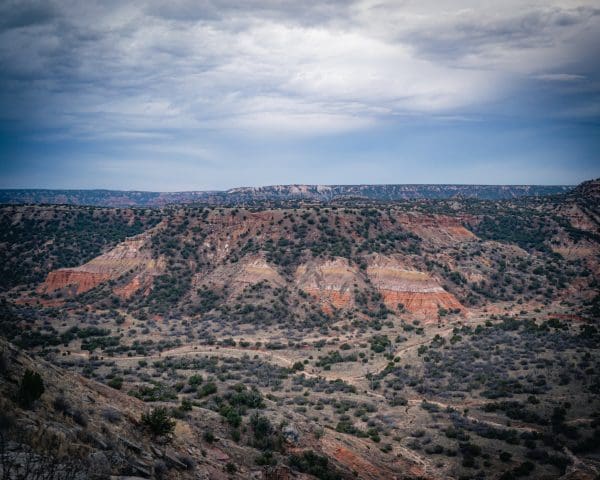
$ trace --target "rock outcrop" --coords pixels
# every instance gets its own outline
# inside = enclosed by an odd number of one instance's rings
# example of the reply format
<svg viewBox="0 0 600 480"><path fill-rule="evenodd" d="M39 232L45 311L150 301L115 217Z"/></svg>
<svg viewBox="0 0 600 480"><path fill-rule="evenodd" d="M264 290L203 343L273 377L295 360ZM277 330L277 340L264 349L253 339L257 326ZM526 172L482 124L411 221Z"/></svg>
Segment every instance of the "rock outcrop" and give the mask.
<svg viewBox="0 0 600 480"><path fill-rule="evenodd" d="M347 308L354 305L354 288L358 287L362 289L364 285L364 281L361 277L356 267L350 265L347 259L338 257L332 260L317 260L298 266L295 275L296 286L318 300L325 311L330 314L333 309Z"/></svg>
<svg viewBox="0 0 600 480"><path fill-rule="evenodd" d="M472 223L475 219L469 218L453 217L442 215L402 214L397 219L402 226L420 237L439 245L450 245L466 241L476 240L478 238L474 234L463 225L463 223Z"/></svg>
<svg viewBox="0 0 600 480"><path fill-rule="evenodd" d="M58 269L49 273L45 281L38 289L38 293L49 293L66 288L72 294L80 294L92 289L104 282L117 279L129 272L138 270L139 272L129 284L115 289L115 293L127 298L143 286L147 286L149 277L156 274L164 268L164 262L151 258L150 253L144 249L147 239L147 235L141 235L124 241L111 250L78 267Z"/></svg>
<svg viewBox="0 0 600 480"><path fill-rule="evenodd" d="M237 262L232 264L221 265L208 274L199 273L194 276L194 286L209 285L214 285L220 287L228 286L235 293L239 292L247 286L263 282L267 282L276 287L284 286L285 281L277 270L270 264L266 260L263 254L258 254L254 255L247 255Z"/></svg>
<svg viewBox="0 0 600 480"><path fill-rule="evenodd" d="M429 274L408 268L395 258L376 255L371 260L367 268L367 273L372 283L382 296L383 301L388 308L396 310L400 304L409 312L422 315L432 320L436 318L440 308L448 310L454 309L464 310L464 308L456 298L442 287L436 279L432 278Z"/></svg>

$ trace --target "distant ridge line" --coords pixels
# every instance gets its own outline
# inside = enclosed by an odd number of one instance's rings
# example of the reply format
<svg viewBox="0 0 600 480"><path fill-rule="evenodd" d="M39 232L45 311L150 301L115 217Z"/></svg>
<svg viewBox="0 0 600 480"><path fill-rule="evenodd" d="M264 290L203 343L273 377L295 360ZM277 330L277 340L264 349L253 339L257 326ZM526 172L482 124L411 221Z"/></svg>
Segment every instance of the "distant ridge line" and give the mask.
<svg viewBox="0 0 600 480"><path fill-rule="evenodd" d="M164 192L141 191L137 190L83 189L0 189L0 204L60 204L121 207L156 207L171 204L205 203L218 205L270 201L306 200L324 202L347 198L358 198L383 201L429 199L469 198L484 200L499 200L531 196L541 196L565 194L574 189L573 185L478 185L456 184L370 184L348 185L320 185L293 184L255 187L238 187L227 190Z"/></svg>

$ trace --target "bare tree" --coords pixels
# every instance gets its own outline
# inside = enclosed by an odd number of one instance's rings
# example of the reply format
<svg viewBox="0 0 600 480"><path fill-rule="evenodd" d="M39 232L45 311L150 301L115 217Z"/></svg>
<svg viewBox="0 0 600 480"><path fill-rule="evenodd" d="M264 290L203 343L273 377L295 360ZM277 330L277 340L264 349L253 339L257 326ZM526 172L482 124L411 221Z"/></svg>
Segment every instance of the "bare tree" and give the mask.
<svg viewBox="0 0 600 480"><path fill-rule="evenodd" d="M33 434L28 433L22 429L11 429L0 430L0 479L5 480L76 480L88 478L89 468L85 459L77 452L72 451L63 444L60 436L51 434L46 427Z"/></svg>

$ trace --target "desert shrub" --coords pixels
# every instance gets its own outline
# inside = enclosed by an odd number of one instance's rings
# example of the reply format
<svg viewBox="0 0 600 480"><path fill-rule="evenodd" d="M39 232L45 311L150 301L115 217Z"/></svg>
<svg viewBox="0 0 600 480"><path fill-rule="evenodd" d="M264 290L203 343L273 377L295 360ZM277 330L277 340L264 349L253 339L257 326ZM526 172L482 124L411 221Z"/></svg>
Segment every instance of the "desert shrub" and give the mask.
<svg viewBox="0 0 600 480"><path fill-rule="evenodd" d="M88 424L88 418L82 410L78 409L77 409L73 411L71 415L74 421L79 425L85 428Z"/></svg>
<svg viewBox="0 0 600 480"><path fill-rule="evenodd" d="M291 368L294 371L303 371L304 369L304 364L300 361L296 361Z"/></svg>
<svg viewBox="0 0 600 480"><path fill-rule="evenodd" d="M271 434L272 430L272 426L269 420L265 417L256 413L250 418L250 421L253 431L255 439L260 441L264 439Z"/></svg>
<svg viewBox="0 0 600 480"><path fill-rule="evenodd" d="M512 456L509 452L503 451L499 453L499 459L503 462L508 462L511 460Z"/></svg>
<svg viewBox="0 0 600 480"><path fill-rule="evenodd" d="M486 412L493 412L500 410L505 412L506 416L514 420L519 420L540 425L547 425L547 420L535 412L527 409L524 404L516 401L502 401L500 402L494 402L483 405L482 410Z"/></svg>
<svg viewBox="0 0 600 480"><path fill-rule="evenodd" d="M193 406L191 401L188 399L184 399L181 401L180 410L185 411L191 411Z"/></svg>
<svg viewBox="0 0 600 480"><path fill-rule="evenodd" d="M384 352L386 348L390 345L390 339L385 335L376 335L371 338L370 342L371 346L371 350L376 353L380 353Z"/></svg>
<svg viewBox="0 0 600 480"><path fill-rule="evenodd" d="M109 386L117 390L120 390L122 387L123 383L123 379L124 378L116 376L118 377L114 377L108 382L108 386Z"/></svg>
<svg viewBox="0 0 600 480"><path fill-rule="evenodd" d="M41 378L40 374L31 370L27 369L22 378L20 383L17 397L20 405L25 408L30 408L36 400L41 397L45 390L42 378Z"/></svg>
<svg viewBox="0 0 600 480"><path fill-rule="evenodd" d="M336 426L336 431L362 437L368 436L365 432L356 427L350 419L345 415L340 416L340 420Z"/></svg>
<svg viewBox="0 0 600 480"><path fill-rule="evenodd" d="M177 393L172 387L158 382L153 382L153 385L144 385L138 386L136 390L132 390L128 392L131 395L146 402L150 402L174 400L177 398Z"/></svg>
<svg viewBox="0 0 600 480"><path fill-rule="evenodd" d="M522 463L518 466L513 469L512 471L506 472L500 477L500 480L510 480L515 478L527 476L535 469L535 465L531 462L527 461Z"/></svg>
<svg viewBox="0 0 600 480"><path fill-rule="evenodd" d="M200 398L213 394L217 392L217 387L214 382L209 382L205 384L198 390L198 397Z"/></svg>
<svg viewBox="0 0 600 480"><path fill-rule="evenodd" d="M311 450L308 450L299 455L294 454L289 457L289 463L291 467L303 473L307 473L316 477L321 480L338 480L342 478L340 475L329 466L328 458L317 454Z"/></svg>
<svg viewBox="0 0 600 480"><path fill-rule="evenodd" d="M61 413L64 414L68 414L71 410L71 405L63 395L60 395L55 398L53 402L53 406L56 411Z"/></svg>
<svg viewBox="0 0 600 480"><path fill-rule="evenodd" d="M188 381L189 385L193 387L198 387L203 381L203 377L200 375L196 374L189 376Z"/></svg>
<svg viewBox="0 0 600 480"><path fill-rule="evenodd" d="M388 399L388 402L390 406L405 406L408 404L408 400L401 396L397 396L397 395Z"/></svg>
<svg viewBox="0 0 600 480"><path fill-rule="evenodd" d="M238 384L233 387L233 392L227 392L224 396L232 406L254 408L264 408L265 404L261 394L256 387L248 389L242 384Z"/></svg>
<svg viewBox="0 0 600 480"><path fill-rule="evenodd" d="M283 446L284 440L280 432L274 428L268 418L256 412L250 417L250 423L252 430L254 439L253 440L253 447L264 450L281 450Z"/></svg>
<svg viewBox="0 0 600 480"><path fill-rule="evenodd" d="M141 418L142 424L146 426L154 435L167 435L172 433L175 427L176 422L172 420L167 409L163 407L158 407L149 412L143 413Z"/></svg>
<svg viewBox="0 0 600 480"><path fill-rule="evenodd" d="M429 412L439 412L440 408L437 404L428 402L424 399L421 404L421 408Z"/></svg>
<svg viewBox="0 0 600 480"><path fill-rule="evenodd" d="M265 451L267 452L260 453L262 454L255 458L255 464L263 466L267 465L269 466L273 466L277 464L277 459L273 456L273 452L269 451Z"/></svg>

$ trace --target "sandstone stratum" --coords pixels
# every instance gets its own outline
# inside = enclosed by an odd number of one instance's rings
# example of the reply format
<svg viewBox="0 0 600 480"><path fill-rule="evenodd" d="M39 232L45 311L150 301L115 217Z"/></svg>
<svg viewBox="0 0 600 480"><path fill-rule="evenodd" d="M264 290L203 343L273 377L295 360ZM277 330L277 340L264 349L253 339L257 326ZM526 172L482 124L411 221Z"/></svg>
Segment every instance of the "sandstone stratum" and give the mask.
<svg viewBox="0 0 600 480"><path fill-rule="evenodd" d="M64 289L71 295L84 293L109 280L117 280L129 272L136 272L135 276L126 284L115 289L115 293L125 298L129 297L137 291L151 285L151 277L158 274L164 270L164 258L151 258L149 251L144 247L149 238L147 234L143 234L127 240L119 244L109 251L78 267L72 268L63 268L50 272L45 282L38 288L38 292L44 294Z"/></svg>
<svg viewBox="0 0 600 480"><path fill-rule="evenodd" d="M377 290L381 293L384 303L391 309L399 308L430 319L436 318L440 309L456 311L461 312L465 310L464 306L457 300L455 296L445 290L436 279L427 273L407 268L398 260L391 257L375 256L367 268L367 275Z"/></svg>

